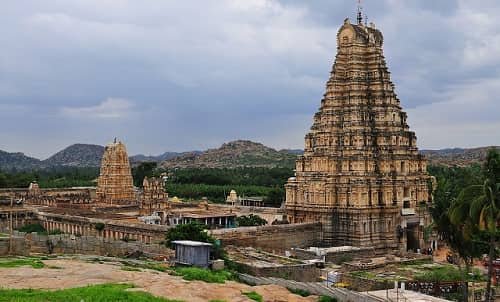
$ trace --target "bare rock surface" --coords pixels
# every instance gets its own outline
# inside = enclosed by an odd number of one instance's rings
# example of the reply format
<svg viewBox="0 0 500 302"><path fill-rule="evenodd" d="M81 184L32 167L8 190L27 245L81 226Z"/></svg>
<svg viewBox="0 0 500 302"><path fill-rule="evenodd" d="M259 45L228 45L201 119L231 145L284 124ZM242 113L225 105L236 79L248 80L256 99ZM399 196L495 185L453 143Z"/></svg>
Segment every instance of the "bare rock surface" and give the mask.
<svg viewBox="0 0 500 302"><path fill-rule="evenodd" d="M215 284L198 281L187 281L177 276L173 276L166 273L148 270L138 271L124 271L117 265L106 263L91 263L75 259L59 259L55 260L43 260L47 267L40 269L35 269L31 267L5 268L0 269L0 287L21 289L22 288L45 289L53 290L107 283L125 283L134 284L137 288L131 289L149 292L156 296L193 302L209 301L215 299L239 302L252 301L241 293L254 291L262 295L265 301L276 302L288 301L295 302L308 301L312 302L317 300L316 296L303 297L290 293L286 288L274 285L252 286L228 280L225 284Z"/></svg>

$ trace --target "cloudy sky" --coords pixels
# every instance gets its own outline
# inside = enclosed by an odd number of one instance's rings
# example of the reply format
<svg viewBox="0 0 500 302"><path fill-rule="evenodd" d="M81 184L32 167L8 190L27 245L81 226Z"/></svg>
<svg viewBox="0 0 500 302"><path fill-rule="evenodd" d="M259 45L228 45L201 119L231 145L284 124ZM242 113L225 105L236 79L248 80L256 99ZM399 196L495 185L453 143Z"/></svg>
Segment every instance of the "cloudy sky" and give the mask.
<svg viewBox="0 0 500 302"><path fill-rule="evenodd" d="M0 150L22 151L30 155L43 158L75 142L105 144L116 136L125 141L130 153L158 154L167 151L182 151L215 147L229 140L251 139L276 148L302 148L304 136L311 124L313 115L318 108L336 51L336 33L345 17L355 18L356 0L177 0L22 0L1 3L0 41ZM364 11L384 34L384 52L400 99L409 116L410 127L416 131L420 148L465 147L500 144L500 5L499 1L407 0L365 0Z"/></svg>

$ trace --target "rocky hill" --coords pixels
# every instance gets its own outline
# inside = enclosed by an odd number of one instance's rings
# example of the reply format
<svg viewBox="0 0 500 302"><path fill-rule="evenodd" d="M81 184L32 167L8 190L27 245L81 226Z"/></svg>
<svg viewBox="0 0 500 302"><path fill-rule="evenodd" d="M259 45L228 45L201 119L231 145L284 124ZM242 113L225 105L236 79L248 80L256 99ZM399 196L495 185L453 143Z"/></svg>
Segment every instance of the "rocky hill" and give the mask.
<svg viewBox="0 0 500 302"><path fill-rule="evenodd" d="M210 149L201 153L195 153L193 152L179 156L163 162L162 166L166 168L225 168L248 167L293 167L297 156L285 151L281 152L263 145L263 144L245 140L239 140L223 144L220 148L214 149Z"/></svg>
<svg viewBox="0 0 500 302"><path fill-rule="evenodd" d="M162 162L177 157L187 154L191 154L192 153L196 154L203 153L200 151L192 151L188 152L166 152L162 154L157 156L146 155L140 154L129 157L132 164L135 164L143 162Z"/></svg>
<svg viewBox="0 0 500 302"><path fill-rule="evenodd" d="M42 162L44 166L49 167L100 167L100 162L104 152L104 147L99 145L83 144L74 144L58 152L49 158Z"/></svg>
<svg viewBox="0 0 500 302"><path fill-rule="evenodd" d="M15 169L18 170L29 170L35 167L40 167L42 164L40 160L38 159L27 156L23 153L18 152L14 153L5 152L0 150L0 170L11 170Z"/></svg>
<svg viewBox="0 0 500 302"><path fill-rule="evenodd" d="M489 147L482 147L465 149L461 148L457 148L436 150L421 150L420 153L424 154L428 160L431 165L458 166L462 167L477 163L482 163L486 158L487 153L489 149L494 148L500 151L500 146L491 146Z"/></svg>

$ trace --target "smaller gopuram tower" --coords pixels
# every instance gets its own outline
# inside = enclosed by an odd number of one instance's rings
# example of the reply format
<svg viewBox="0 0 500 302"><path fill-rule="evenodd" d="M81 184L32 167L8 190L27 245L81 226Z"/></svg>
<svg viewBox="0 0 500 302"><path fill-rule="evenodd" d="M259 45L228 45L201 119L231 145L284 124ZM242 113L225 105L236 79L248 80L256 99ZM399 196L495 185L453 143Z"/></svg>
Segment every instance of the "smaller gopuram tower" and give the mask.
<svg viewBox="0 0 500 302"><path fill-rule="evenodd" d="M155 212L163 212L169 209L168 194L165 189L165 179L156 177L145 177L143 181L143 192L141 200L140 211L140 215L151 215Z"/></svg>
<svg viewBox="0 0 500 302"><path fill-rule="evenodd" d="M96 192L97 198L99 202L114 203L126 201L135 201L136 198L134 190L133 182L129 160L125 145L121 142L115 139L113 143L108 144L105 149L101 163L100 174Z"/></svg>

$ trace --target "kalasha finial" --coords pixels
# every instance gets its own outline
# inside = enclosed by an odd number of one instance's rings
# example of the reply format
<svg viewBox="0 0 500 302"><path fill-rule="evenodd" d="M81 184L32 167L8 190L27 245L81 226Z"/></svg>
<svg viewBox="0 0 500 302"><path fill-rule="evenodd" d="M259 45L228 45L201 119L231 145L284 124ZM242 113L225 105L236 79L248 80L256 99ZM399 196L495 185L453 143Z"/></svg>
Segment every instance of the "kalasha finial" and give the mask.
<svg viewBox="0 0 500 302"><path fill-rule="evenodd" d="M363 20L362 11L362 9L361 0L358 0L357 13L357 23L361 25Z"/></svg>

